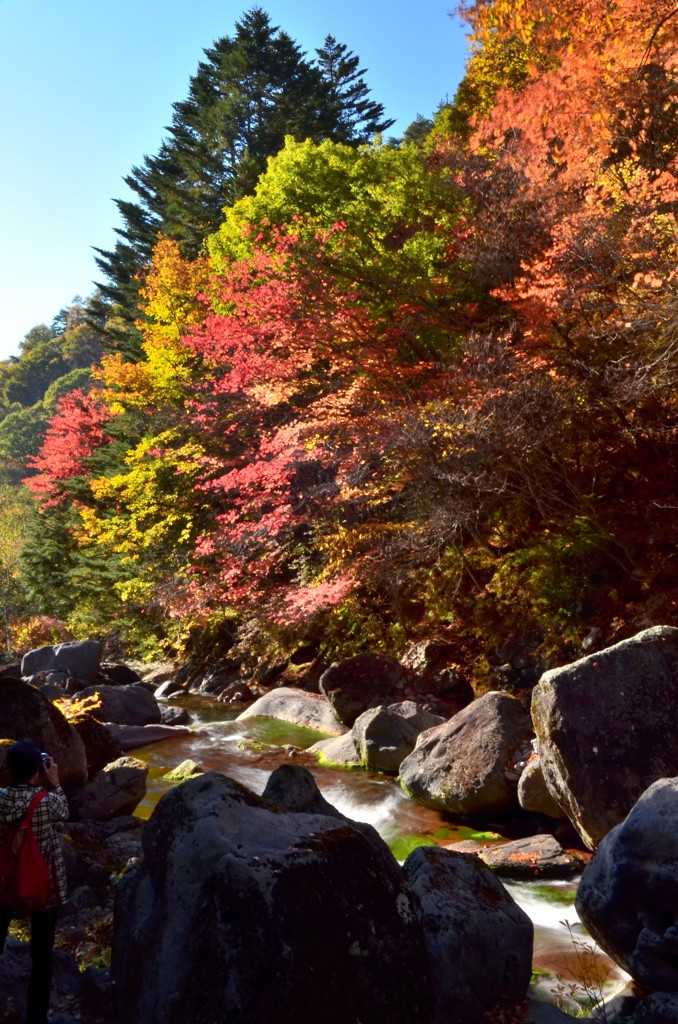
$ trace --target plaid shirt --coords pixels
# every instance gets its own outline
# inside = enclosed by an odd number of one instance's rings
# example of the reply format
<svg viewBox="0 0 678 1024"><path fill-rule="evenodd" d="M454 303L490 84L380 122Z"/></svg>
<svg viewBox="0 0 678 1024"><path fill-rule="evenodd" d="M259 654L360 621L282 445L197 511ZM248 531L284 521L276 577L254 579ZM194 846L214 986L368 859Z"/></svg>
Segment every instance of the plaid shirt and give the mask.
<svg viewBox="0 0 678 1024"><path fill-rule="evenodd" d="M54 907L64 903L67 897L67 887L65 863L59 837L53 827L54 823L68 819L69 809L65 794L60 786L48 791L33 813L31 827L40 848L50 868L54 890L49 906ZM0 828L4 837L4 824L15 822L23 816L32 799L41 787L26 783L0 789Z"/></svg>

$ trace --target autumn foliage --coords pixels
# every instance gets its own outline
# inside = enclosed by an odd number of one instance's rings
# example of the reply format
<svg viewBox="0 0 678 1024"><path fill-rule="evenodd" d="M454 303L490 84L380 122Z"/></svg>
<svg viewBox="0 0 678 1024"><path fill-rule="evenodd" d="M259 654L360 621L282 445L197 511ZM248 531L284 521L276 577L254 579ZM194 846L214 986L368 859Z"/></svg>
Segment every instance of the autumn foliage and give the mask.
<svg viewBox="0 0 678 1024"><path fill-rule="evenodd" d="M197 260L184 260L174 242L160 238L144 280L143 360L103 359L91 391L61 400L29 483L46 510L70 506L73 542L85 552L105 551L119 560L119 606L165 622L165 635L230 608L250 640L290 648L307 638L330 654L369 646L398 651L410 638L436 632L459 637L476 652L478 673L489 671L507 637L541 662L574 653L594 625L610 638L655 621L673 621L676 485L676 157L678 153L677 16L667 1L477 0L464 6L474 46L456 104L440 114L426 148L349 147L288 141L251 196L233 205Z"/></svg>

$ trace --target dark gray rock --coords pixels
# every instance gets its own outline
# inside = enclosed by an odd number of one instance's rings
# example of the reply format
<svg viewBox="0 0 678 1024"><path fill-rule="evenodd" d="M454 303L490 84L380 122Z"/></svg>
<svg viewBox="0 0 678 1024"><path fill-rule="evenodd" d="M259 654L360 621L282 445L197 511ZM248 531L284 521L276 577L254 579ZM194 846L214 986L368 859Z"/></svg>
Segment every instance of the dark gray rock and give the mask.
<svg viewBox="0 0 678 1024"><path fill-rule="evenodd" d="M469 817L509 810L517 806L516 787L505 775L531 733L529 716L518 700L503 693L490 692L472 703L447 722L425 733L414 750L400 765L400 781L407 793L421 803L455 814Z"/></svg>
<svg viewBox="0 0 678 1024"><path fill-rule="evenodd" d="M101 722L123 725L142 726L161 722L161 715L159 705L152 692L141 684L118 686L102 684L82 689L78 698L96 697L99 703L92 711Z"/></svg>
<svg viewBox="0 0 678 1024"><path fill-rule="evenodd" d="M76 730L40 690L21 680L4 675L0 679L0 739L15 740L26 738L31 739L50 755L58 764L61 783L67 788L76 787L85 783L88 777L88 769L84 745Z"/></svg>
<svg viewBox="0 0 678 1024"><path fill-rule="evenodd" d="M318 1019L367 1024L405 1024L428 1019L425 960L416 902L403 884L400 869L384 843L379 852L354 826L329 816L272 810L271 805L225 776L211 772L171 789L161 800L143 832L144 861L118 883L111 971L119 1016L130 1024L205 1024L227 1019L232 1024L275 1021L279 1024L316 1024Z"/></svg>
<svg viewBox="0 0 678 1024"><path fill-rule="evenodd" d="M187 725L191 721L190 716L186 708L168 705L160 705L160 711L162 724L169 725Z"/></svg>
<svg viewBox="0 0 678 1024"><path fill-rule="evenodd" d="M396 659L371 653L363 653L333 664L322 674L319 683L320 692L327 698L333 707L337 717L346 726L351 727L359 715L371 707L398 702L402 695L409 676L408 672Z"/></svg>
<svg viewBox="0 0 678 1024"><path fill-rule="evenodd" d="M582 875L576 898L576 908L584 924L600 946L646 990L678 992L678 778L657 780L639 799L623 823L613 828L605 837Z"/></svg>
<svg viewBox="0 0 678 1024"><path fill-rule="evenodd" d="M102 644L98 641L91 640L87 641L72 641L46 646L29 651L23 657L21 663L21 676L26 677L41 673L60 671L82 680L94 680L100 668L102 652Z"/></svg>
<svg viewBox="0 0 678 1024"><path fill-rule="evenodd" d="M362 764L371 770L397 774L401 763L412 751L421 733L428 729L441 725L446 720L425 710L413 701L405 701L399 703L370 709L362 713L355 721L352 731L355 747Z"/></svg>
<svg viewBox="0 0 678 1024"><path fill-rule="evenodd" d="M341 820L348 820L332 805L322 795L311 772L302 766L290 764L282 764L271 773L261 797L275 804L287 811L326 815Z"/></svg>
<svg viewBox="0 0 678 1024"><path fill-rule="evenodd" d="M533 928L530 920L488 868L475 857L434 847L418 847L405 861L402 872L421 904L429 968L428 972L435 1000L429 1024L475 1024L485 1012L499 1003L514 1005L525 996L531 977Z"/></svg>
<svg viewBox="0 0 678 1024"><path fill-rule="evenodd" d="M678 1020L678 992L656 992L644 997L640 996L633 991L634 987L631 983L623 991L593 1010L591 1020L600 1024L675 1024Z"/></svg>
<svg viewBox="0 0 678 1024"><path fill-rule="evenodd" d="M640 632L634 637L564 667L546 672L533 691L532 717L539 744L540 761L546 785L587 845L593 850L612 827L622 821L640 795L656 778L678 776L678 732L666 726L675 720L678 709L678 629L662 626Z"/></svg>
<svg viewBox="0 0 678 1024"><path fill-rule="evenodd" d="M115 685L130 685L134 683L141 682L141 678L135 670L125 664L110 662L102 662L101 667L100 674L105 677L105 681Z"/></svg>
<svg viewBox="0 0 678 1024"><path fill-rule="evenodd" d="M74 818L98 821L107 820L124 815L131 815L146 793L146 782L149 769L147 764L135 758L123 756L95 774L92 780L73 795L70 801L71 814Z"/></svg>

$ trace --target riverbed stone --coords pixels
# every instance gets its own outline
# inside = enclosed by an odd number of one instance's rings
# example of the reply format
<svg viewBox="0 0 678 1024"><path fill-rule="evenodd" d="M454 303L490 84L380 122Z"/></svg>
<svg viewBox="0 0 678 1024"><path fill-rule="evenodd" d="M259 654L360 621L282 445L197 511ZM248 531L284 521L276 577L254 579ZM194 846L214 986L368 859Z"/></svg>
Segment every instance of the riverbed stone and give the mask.
<svg viewBox="0 0 678 1024"><path fill-rule="evenodd" d="M465 818L503 812L517 807L516 785L506 776L520 750L529 739L531 730L529 715L518 700L504 693L492 691L477 699L447 722L423 734L414 750L401 764L399 777L402 786L409 795L424 804Z"/></svg>
<svg viewBox="0 0 678 1024"><path fill-rule="evenodd" d="M29 738L53 758L58 765L61 784L68 788L80 786L87 782L88 770L85 748L79 734L57 707L50 702L42 692L30 684L10 676L0 676L0 738L14 741Z"/></svg>
<svg viewBox="0 0 678 1024"><path fill-rule="evenodd" d="M347 732L341 736L321 740L307 748L306 752L317 756L320 764L331 766L356 767L360 766L361 762L355 746L352 732Z"/></svg>
<svg viewBox="0 0 678 1024"><path fill-rule="evenodd" d="M179 682L173 678L171 678L164 681L153 691L156 699L164 699L174 694L185 692L185 687ZM148 677L145 677L144 681L149 682Z"/></svg>
<svg viewBox="0 0 678 1024"><path fill-rule="evenodd" d="M160 704L161 723L165 725L188 725L191 720L190 716L186 708L169 704Z"/></svg>
<svg viewBox="0 0 678 1024"><path fill-rule="evenodd" d="M137 671L124 663L112 662L102 662L101 665L98 681L105 682L114 685L130 685L142 681Z"/></svg>
<svg viewBox="0 0 678 1024"><path fill-rule="evenodd" d="M475 1024L486 1011L498 1005L515 1005L525 996L531 977L533 933L532 922L489 869L474 856L433 847L419 847L409 855L403 866L403 873L422 907L424 932L428 959L428 972L435 1000L429 1024Z"/></svg>
<svg viewBox="0 0 678 1024"><path fill-rule="evenodd" d="M319 682L320 691L331 704L338 719L348 727L352 727L358 716L371 707L397 702L402 696L410 676L407 670L394 658L382 655L365 652L332 664L322 675Z"/></svg>
<svg viewBox="0 0 678 1024"><path fill-rule="evenodd" d="M163 776L167 780L177 784L187 781L188 779L204 773L204 768L191 759L186 759Z"/></svg>
<svg viewBox="0 0 678 1024"><path fill-rule="evenodd" d="M91 697L99 702L91 711L100 721L113 724L140 726L161 722L160 709L154 695L143 684L119 685L98 684L81 690L79 694L80 699Z"/></svg>
<svg viewBox="0 0 678 1024"><path fill-rule="evenodd" d="M190 729L184 726L179 726L159 724L154 724L142 726L120 725L113 723L106 723L106 727L123 751L133 750L138 747L164 740L172 739L190 732Z"/></svg>
<svg viewBox="0 0 678 1024"><path fill-rule="evenodd" d="M634 985L630 983L622 991L593 1010L591 1020L600 1024L675 1024L678 1020L678 992L656 992L643 997L638 995Z"/></svg>
<svg viewBox="0 0 678 1024"><path fill-rule="evenodd" d="M336 716L331 705L321 697L296 688L281 687L267 693L239 715L236 720L242 721L258 717L268 717L278 719L331 735L341 735L348 730Z"/></svg>
<svg viewBox="0 0 678 1024"><path fill-rule="evenodd" d="M397 774L403 759L412 752L419 737L426 730L441 725L446 720L427 711L412 700L369 709L356 718L352 731L354 743L362 764L370 770Z"/></svg>
<svg viewBox="0 0 678 1024"><path fill-rule="evenodd" d="M588 930L602 948L646 990L678 992L678 813L678 778L656 780L641 796L625 820L606 835L582 875L576 898L577 911Z"/></svg>
<svg viewBox="0 0 678 1024"><path fill-rule="evenodd" d="M146 794L146 783L149 769L147 764L133 757L122 756L97 773L89 783L74 794L69 802L73 818L81 820L103 821L124 815L131 815Z"/></svg>
<svg viewBox="0 0 678 1024"><path fill-rule="evenodd" d="M645 789L658 778L678 776L678 731L669 727L678 712L678 629L660 625L564 667L546 672L533 691L532 717L539 744L540 760L545 783L588 847L593 850L611 828L623 820Z"/></svg>
<svg viewBox="0 0 678 1024"><path fill-rule="evenodd" d="M118 1014L129 1024L181 1024L225 1020L235 1024L274 1021L278 1024L316 1024L320 1019L367 1024L408 1024L429 1019L425 958L416 901L403 882L399 867L385 844L378 851L354 826L329 816L281 811L222 774L209 772L164 794L143 832L144 861L121 878L117 890L111 971Z"/></svg>
<svg viewBox="0 0 678 1024"><path fill-rule="evenodd" d="M538 755L534 755L527 763L520 776L517 792L518 801L523 810L544 815L559 820L567 819L566 815L557 802L546 785L541 767L541 763Z"/></svg>
<svg viewBox="0 0 678 1024"><path fill-rule="evenodd" d="M540 878L561 879L571 877L581 870L582 864L577 858L565 851L555 837L549 834L540 834L509 842L485 847L479 852L480 859L500 876L516 879L529 879Z"/></svg>

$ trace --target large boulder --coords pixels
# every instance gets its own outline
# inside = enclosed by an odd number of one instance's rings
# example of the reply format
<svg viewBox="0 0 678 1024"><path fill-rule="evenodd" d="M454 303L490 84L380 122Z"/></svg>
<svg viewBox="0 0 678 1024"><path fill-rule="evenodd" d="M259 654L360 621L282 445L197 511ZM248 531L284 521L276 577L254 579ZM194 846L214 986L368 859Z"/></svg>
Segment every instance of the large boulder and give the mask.
<svg viewBox="0 0 678 1024"><path fill-rule="evenodd" d="M409 677L407 670L394 658L370 653L363 653L332 664L322 675L319 682L320 691L330 702L339 720L350 728L359 715L371 707L397 702L402 696Z"/></svg>
<svg viewBox="0 0 678 1024"><path fill-rule="evenodd" d="M80 699L97 698L98 704L92 708L92 712L101 722L138 726L160 723L161 715L158 703L153 694L143 684L119 685L100 684L95 686L84 688L78 695Z"/></svg>
<svg viewBox="0 0 678 1024"><path fill-rule="evenodd" d="M315 730L331 735L340 735L346 732L346 728L335 714L330 704L321 697L296 688L282 687L267 693L239 715L236 720L241 721L258 717L268 717L283 720L299 726Z"/></svg>
<svg viewBox="0 0 678 1024"><path fill-rule="evenodd" d="M71 811L75 819L84 820L104 821L124 815L131 815L146 793L146 784L149 768L145 763L135 758L122 756L98 772L88 784L76 792L70 803Z"/></svg>
<svg viewBox="0 0 678 1024"><path fill-rule="evenodd" d="M476 1024L490 1008L498 1004L516 1005L524 998L530 981L532 961L533 926L529 917L515 902L490 869L474 856L430 847L418 847L405 861L403 873L421 904L431 986L436 999L428 1024Z"/></svg>
<svg viewBox="0 0 678 1024"><path fill-rule="evenodd" d="M659 779L644 792L623 823L616 826L606 835L582 875L576 899L576 908L583 922L598 944L647 991L678 992L678 778Z"/></svg>
<svg viewBox="0 0 678 1024"><path fill-rule="evenodd" d="M24 655L21 662L21 675L25 677L51 672L63 672L68 676L87 681L95 680L100 669L102 653L102 645L100 641L90 640L86 641L70 641L31 650Z"/></svg>
<svg viewBox="0 0 678 1024"><path fill-rule="evenodd" d="M144 861L118 883L111 969L118 1012L129 1024L207 1024L226 1019L233 1024L274 1021L278 1024L314 1024L319 1019L366 1024L404 1024L428 1019L424 950L416 907L395 860L383 842L379 848L348 822L324 815L284 812L222 775L211 771L164 794L143 832Z"/></svg>
<svg viewBox="0 0 678 1024"><path fill-rule="evenodd" d="M82 741L85 751L89 780L108 764L122 756L123 750L113 737L106 726L91 714L87 712L81 712L70 718L70 722Z"/></svg>
<svg viewBox="0 0 678 1024"><path fill-rule="evenodd" d="M678 734L666 725L674 721L678 710L678 629L662 626L643 631L634 637L561 668L546 672L533 691L532 717L539 744L540 762L546 785L589 848L594 849L612 827L622 821L640 795L656 778L678 776Z"/></svg>
<svg viewBox="0 0 678 1024"><path fill-rule="evenodd" d="M60 780L63 786L70 789L84 784L88 777L88 769L84 745L76 730L58 709L42 692L32 685L10 676L1 676L0 681L0 738L11 740L30 739L51 755L58 765Z"/></svg>
<svg viewBox="0 0 678 1024"><path fill-rule="evenodd" d="M370 709L364 712L356 719L352 730L354 742L362 764L371 770L397 774L401 763L413 750L420 734L426 730L443 724L445 719L427 711L413 701L405 701L399 703Z"/></svg>
<svg viewBox="0 0 678 1024"><path fill-rule="evenodd" d="M517 699L500 692L490 692L479 698L447 722L423 734L414 750L400 765L400 782L408 794L423 804L465 817L470 817L506 811L517 806L516 787L506 775L531 733L529 715Z"/></svg>

